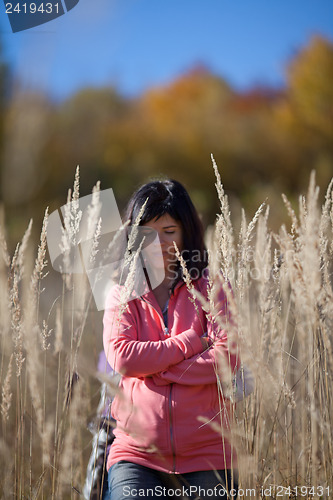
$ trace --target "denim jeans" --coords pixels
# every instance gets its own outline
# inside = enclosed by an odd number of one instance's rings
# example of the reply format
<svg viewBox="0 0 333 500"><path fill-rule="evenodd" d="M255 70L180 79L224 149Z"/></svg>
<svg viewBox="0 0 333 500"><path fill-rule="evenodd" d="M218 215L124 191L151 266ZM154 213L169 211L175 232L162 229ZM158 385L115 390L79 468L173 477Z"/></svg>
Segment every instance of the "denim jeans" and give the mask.
<svg viewBox="0 0 333 500"><path fill-rule="evenodd" d="M162 472L146 467L126 461L120 461L111 467L108 474L109 494L108 500L138 500L144 498L152 500L164 498L173 498L176 500L214 499L235 500L237 497L237 487L236 478L232 479L232 475L230 470L208 471L199 471L181 474L171 474Z"/></svg>

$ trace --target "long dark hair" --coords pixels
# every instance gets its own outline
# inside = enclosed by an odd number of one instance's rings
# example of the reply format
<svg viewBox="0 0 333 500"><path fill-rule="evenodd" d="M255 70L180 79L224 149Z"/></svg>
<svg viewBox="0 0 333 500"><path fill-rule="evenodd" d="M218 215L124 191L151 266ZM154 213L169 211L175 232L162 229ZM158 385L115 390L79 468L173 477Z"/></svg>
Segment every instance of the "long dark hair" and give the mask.
<svg viewBox="0 0 333 500"><path fill-rule="evenodd" d="M182 184L175 180L169 179L152 181L140 187L132 196L128 204L125 217L132 226L138 216L141 208L146 203L144 211L140 220L140 225L146 224L153 219L162 217L163 215L168 214L181 224L183 237L183 257L186 263L187 268L193 280L199 278L208 265L207 252L204 242L204 233L201 221L188 193ZM177 277L173 283L172 290L182 277L182 271L178 264Z"/></svg>

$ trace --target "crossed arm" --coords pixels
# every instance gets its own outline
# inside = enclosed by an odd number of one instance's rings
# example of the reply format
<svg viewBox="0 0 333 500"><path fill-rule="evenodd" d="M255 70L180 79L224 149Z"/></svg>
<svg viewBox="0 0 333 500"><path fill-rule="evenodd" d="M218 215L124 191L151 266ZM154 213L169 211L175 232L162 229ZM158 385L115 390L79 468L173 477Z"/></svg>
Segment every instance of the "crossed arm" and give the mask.
<svg viewBox="0 0 333 500"><path fill-rule="evenodd" d="M181 361L165 370L153 375L153 379L156 385L166 385L172 383L176 383L184 385L202 385L211 384L216 382L217 377L223 377L223 372L236 370L238 358L235 346L232 345L230 350L228 343L227 333L223 332L220 339L215 342L203 352L188 359ZM232 349L236 351L231 353Z"/></svg>
<svg viewBox="0 0 333 500"><path fill-rule="evenodd" d="M218 323L219 317L225 319L228 315L226 311L226 301L224 293L221 289L217 304L221 305L214 319L209 314L205 318L205 325L208 342L202 337L202 328L198 334L194 327L167 339L159 340L159 326L156 324L156 340L139 341L137 332L138 326L130 306L124 308L119 316L119 303L115 297L104 314L104 332L103 336L105 352L109 363L115 371L125 376L141 378L152 377L156 385L165 385L171 383L177 383L185 385L210 384L216 382L217 375L223 378L223 371L227 370L232 372L237 369L238 361L238 356L235 342L231 342L226 331Z"/></svg>
<svg viewBox="0 0 333 500"><path fill-rule="evenodd" d="M176 336L168 338L164 340L157 340L141 341L137 340L137 328L134 318L129 311L124 311L119 318L118 307L110 307L105 311L104 318L104 332L103 336L104 348L108 361L115 371L123 375L140 378L153 375L166 370L171 366L193 357L203 351L203 344L195 329L189 329ZM157 337L158 339L158 326L156 326Z"/></svg>

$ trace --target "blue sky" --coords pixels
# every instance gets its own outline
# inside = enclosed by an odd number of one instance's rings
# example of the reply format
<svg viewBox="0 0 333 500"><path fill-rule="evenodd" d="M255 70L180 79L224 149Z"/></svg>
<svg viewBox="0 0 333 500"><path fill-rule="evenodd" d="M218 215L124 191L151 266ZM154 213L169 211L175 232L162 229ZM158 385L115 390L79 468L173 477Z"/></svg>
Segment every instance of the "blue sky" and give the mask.
<svg viewBox="0 0 333 500"><path fill-rule="evenodd" d="M114 85L125 95L137 95L151 86L164 85L196 64L203 63L238 89L245 89L258 84L278 86L284 83L284 66L298 50L307 44L312 35L321 34L333 41L333 0L80 0L77 6L65 15L37 28L13 34L2 1L0 5L0 35L5 55L17 77L28 88L39 87L55 98L62 99L84 86Z"/></svg>

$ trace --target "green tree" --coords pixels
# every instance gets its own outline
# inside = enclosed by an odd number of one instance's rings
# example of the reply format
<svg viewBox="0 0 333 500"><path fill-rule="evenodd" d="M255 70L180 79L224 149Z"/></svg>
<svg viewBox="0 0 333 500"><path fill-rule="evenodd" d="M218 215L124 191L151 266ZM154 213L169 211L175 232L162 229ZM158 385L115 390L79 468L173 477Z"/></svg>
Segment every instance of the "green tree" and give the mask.
<svg viewBox="0 0 333 500"><path fill-rule="evenodd" d="M81 178L81 194L88 194L97 180L108 181L105 156L106 146L106 132L110 124L119 120L127 104L112 88L103 88L99 89L87 88L80 91L54 109L49 125L49 138L43 152L43 164L47 171L47 176L43 190L48 193L51 199L56 197L58 201L66 197L67 189L71 186L76 166L80 164Z"/></svg>

